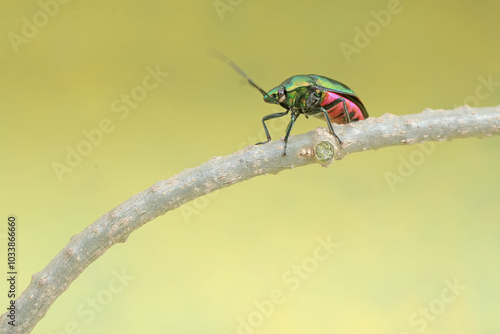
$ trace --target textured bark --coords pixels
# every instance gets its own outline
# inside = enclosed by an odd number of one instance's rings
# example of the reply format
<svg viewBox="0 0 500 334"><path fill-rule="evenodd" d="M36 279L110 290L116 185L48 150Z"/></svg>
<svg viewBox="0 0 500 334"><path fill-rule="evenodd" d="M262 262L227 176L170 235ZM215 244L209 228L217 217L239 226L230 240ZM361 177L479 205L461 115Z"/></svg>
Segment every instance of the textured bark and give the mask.
<svg viewBox="0 0 500 334"><path fill-rule="evenodd" d="M451 140L457 138L482 137L500 134L500 106L488 108L472 108L465 106L452 110L426 110L419 114L396 116L387 114L379 118L370 118L364 121L335 127L336 134L344 141L340 147L326 129L321 128L290 138L286 156L282 155L283 141L279 140L258 146L249 146L229 156L215 157L198 167L187 169L168 179L157 182L149 188L137 194L104 215L77 235L73 236L69 242L43 270L33 275L31 283L16 301L16 327L9 325L5 313L0 318L0 333L29 333L48 310L51 305L87 267L116 243L125 242L131 233L147 222L198 197L259 175L274 174L286 169L318 163L326 166L352 153L398 145L406 145L431 141ZM327 162L319 161L315 155L316 144L327 140L335 147L334 159Z"/></svg>

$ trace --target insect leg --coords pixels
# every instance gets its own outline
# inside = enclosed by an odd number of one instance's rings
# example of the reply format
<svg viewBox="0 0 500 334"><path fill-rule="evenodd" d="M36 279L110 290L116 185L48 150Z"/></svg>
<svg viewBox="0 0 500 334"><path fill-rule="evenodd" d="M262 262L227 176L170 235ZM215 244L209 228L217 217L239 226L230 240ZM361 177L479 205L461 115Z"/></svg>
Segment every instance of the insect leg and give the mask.
<svg viewBox="0 0 500 334"><path fill-rule="evenodd" d="M341 144L343 143L340 139L336 134L333 129L333 127L327 111L325 108L321 107L321 111L323 112L330 131L335 137L339 142Z"/></svg>
<svg viewBox="0 0 500 334"><path fill-rule="evenodd" d="M296 114L292 112L291 117L291 119L287 127L285 136L284 141L284 148L283 155L286 155L286 151L288 139L289 136L292 128L295 123L295 121L298 117L301 114Z"/></svg>
<svg viewBox="0 0 500 334"><path fill-rule="evenodd" d="M288 114L289 112L289 110L285 111L287 112L275 113L271 114L263 117L262 122L267 138L267 140L263 142L256 143L256 145L264 144L269 142L271 139L268 129L265 123L265 121L276 118L282 117Z"/></svg>
<svg viewBox="0 0 500 334"><path fill-rule="evenodd" d="M347 123L351 123L350 115L348 111L346 102L344 98L341 98L343 105L344 112L346 116L346 119Z"/></svg>

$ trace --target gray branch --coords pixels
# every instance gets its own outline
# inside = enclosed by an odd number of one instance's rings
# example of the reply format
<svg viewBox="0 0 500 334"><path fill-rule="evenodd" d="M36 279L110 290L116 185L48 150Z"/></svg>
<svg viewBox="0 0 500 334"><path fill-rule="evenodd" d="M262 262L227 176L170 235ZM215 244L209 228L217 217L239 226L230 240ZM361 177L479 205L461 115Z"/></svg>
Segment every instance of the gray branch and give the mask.
<svg viewBox="0 0 500 334"><path fill-rule="evenodd" d="M473 108L465 106L452 110L426 110L419 114L400 116L386 114L381 117L335 127L335 131L344 142L340 146L326 129L321 128L290 138L286 156L282 155L284 141L280 140L257 146L249 146L229 156L215 157L198 167L187 169L168 179L158 182L111 210L81 232L71 238L69 242L43 270L34 274L30 284L16 301L16 326L9 325L8 312L0 316L0 328L2 333L29 333L45 315L51 305L88 266L115 244L125 242L130 234L144 224L161 215L201 196L236 183L261 175L278 173L283 170L318 163L326 166L352 153L392 146L470 137L482 137L500 134L500 106L487 108ZM333 158L326 162L317 158L321 154L326 155L333 146ZM323 144L316 148L321 142L329 142L332 146Z"/></svg>

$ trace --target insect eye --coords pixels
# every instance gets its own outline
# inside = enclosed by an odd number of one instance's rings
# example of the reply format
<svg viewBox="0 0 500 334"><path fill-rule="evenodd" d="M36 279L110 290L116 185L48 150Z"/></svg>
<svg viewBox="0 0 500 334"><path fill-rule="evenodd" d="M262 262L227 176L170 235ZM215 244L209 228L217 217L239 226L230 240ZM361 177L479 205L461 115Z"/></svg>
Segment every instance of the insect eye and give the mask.
<svg viewBox="0 0 500 334"><path fill-rule="evenodd" d="M278 90L278 102L280 103L284 102L284 101L286 97L286 91L283 90L285 89L282 89Z"/></svg>

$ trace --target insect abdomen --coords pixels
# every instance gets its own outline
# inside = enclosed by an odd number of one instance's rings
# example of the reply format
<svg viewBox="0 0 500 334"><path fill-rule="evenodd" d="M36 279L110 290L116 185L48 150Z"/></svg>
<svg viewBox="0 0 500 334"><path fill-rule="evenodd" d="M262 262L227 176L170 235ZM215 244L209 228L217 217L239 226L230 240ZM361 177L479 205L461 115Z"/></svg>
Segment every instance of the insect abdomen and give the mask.
<svg viewBox="0 0 500 334"><path fill-rule="evenodd" d="M365 119L361 110L355 103L351 101L347 98L341 96L333 92L326 91L325 93L326 95L324 99L321 103L321 106L325 108L329 115L330 120L338 124L343 124L347 123L347 118L344 112L344 107L343 102L335 101L342 97L345 100L347 108L351 121L356 121Z"/></svg>

